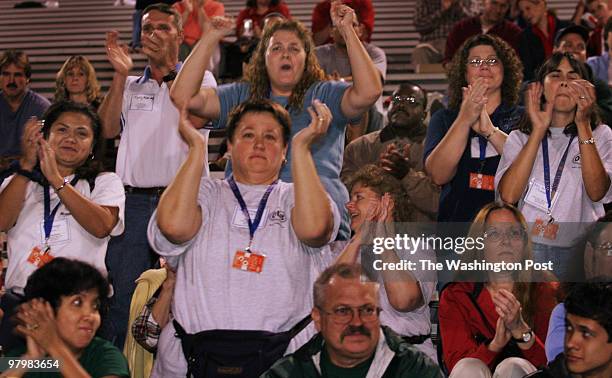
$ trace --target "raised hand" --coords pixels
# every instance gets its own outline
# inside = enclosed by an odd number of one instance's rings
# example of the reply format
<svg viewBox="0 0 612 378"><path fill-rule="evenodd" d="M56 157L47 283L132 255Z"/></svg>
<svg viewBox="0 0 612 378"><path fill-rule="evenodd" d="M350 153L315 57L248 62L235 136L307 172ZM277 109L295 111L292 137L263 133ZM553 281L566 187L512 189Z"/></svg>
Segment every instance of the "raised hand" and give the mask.
<svg viewBox="0 0 612 378"><path fill-rule="evenodd" d="M33 342L29 343L28 348L32 348L32 352L38 354L44 351L48 352L50 348L64 342L60 338L58 331L53 310L49 303L41 299L34 299L21 305L16 316L20 324L15 329L27 339L29 337Z"/></svg>
<svg viewBox="0 0 612 378"><path fill-rule="evenodd" d="M462 88L463 92L460 110L461 115L466 118L470 126L477 121L486 105L488 101L486 94L488 87L484 79L479 77L474 83Z"/></svg>
<svg viewBox="0 0 612 378"><path fill-rule="evenodd" d="M105 43L107 59L111 64L116 73L127 76L133 67L133 62L129 54L127 45L118 43L118 31L111 31L106 33L106 43Z"/></svg>
<svg viewBox="0 0 612 378"><path fill-rule="evenodd" d="M495 126L493 125L491 120L487 112L486 107L483 107L478 121L472 124L472 129L478 134L484 136L490 135L492 133Z"/></svg>
<svg viewBox="0 0 612 378"><path fill-rule="evenodd" d="M528 328L522 317L522 311L520 302L516 298L510 291L503 289L499 289L492 299L495 306L495 310L503 320L506 328L511 332L521 327Z"/></svg>
<svg viewBox="0 0 612 378"><path fill-rule="evenodd" d="M202 38L211 37L215 40L219 41L227 35L232 33L235 28L235 21L233 18L217 16L212 18L208 18L204 11L203 27Z"/></svg>
<svg viewBox="0 0 612 378"><path fill-rule="evenodd" d="M504 320L501 316L497 319L495 334L493 340L489 344L489 349L495 352L499 352L507 345L510 340L512 336L511 332L506 328Z"/></svg>
<svg viewBox="0 0 612 378"><path fill-rule="evenodd" d="M568 82L569 91L577 106L577 109L575 119L576 124L588 125L590 128L590 118L593 112L593 108L596 101L596 97L595 88L593 84L586 80L574 80Z"/></svg>
<svg viewBox="0 0 612 378"><path fill-rule="evenodd" d="M412 167L409 157L410 151L410 144L406 144L399 148L393 142L382 152L379 158L379 166L399 180L403 179Z"/></svg>
<svg viewBox="0 0 612 378"><path fill-rule="evenodd" d="M357 18L353 9L348 6L343 4L339 1L333 1L330 8L330 13L332 24L340 30L345 30L348 28L352 28L358 23Z"/></svg>
<svg viewBox="0 0 612 378"><path fill-rule="evenodd" d="M21 142L22 155L20 159L20 165L22 169L30 171L35 167L38 159L37 156L39 141L43 139L41 130L43 125L36 117L31 117L26 123Z"/></svg>
<svg viewBox="0 0 612 378"><path fill-rule="evenodd" d="M40 162L40 167L43 174L49 183L54 188L61 186L63 182L63 178L58 169L54 150L50 146L46 140L40 138L39 143L38 154L38 158Z"/></svg>
<svg viewBox="0 0 612 378"><path fill-rule="evenodd" d="M299 131L292 139L292 148L301 147L305 147L310 148L310 147L314 141L326 134L333 117L328 107L323 103L318 100L314 100L312 104L307 110L311 117L311 122L309 126Z"/></svg>
<svg viewBox="0 0 612 378"><path fill-rule="evenodd" d="M544 110L541 109L541 99L543 91L543 87L541 83L538 82L529 84L526 96L526 104L527 112L529 116L534 130L546 131L549 127L551 123L555 96L556 92L552 93L551 98L546 104Z"/></svg>
<svg viewBox="0 0 612 378"><path fill-rule="evenodd" d="M190 148L195 147L206 148L206 137L197 130L189 119L187 104L180 110L179 124L179 128L178 130L180 135L183 140Z"/></svg>

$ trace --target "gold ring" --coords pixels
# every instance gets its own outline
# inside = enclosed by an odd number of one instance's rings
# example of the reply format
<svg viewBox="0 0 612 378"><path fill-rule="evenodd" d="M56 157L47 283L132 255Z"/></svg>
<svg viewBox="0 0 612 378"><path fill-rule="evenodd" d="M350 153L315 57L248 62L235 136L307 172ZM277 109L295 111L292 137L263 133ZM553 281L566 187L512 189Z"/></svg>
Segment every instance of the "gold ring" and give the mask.
<svg viewBox="0 0 612 378"><path fill-rule="evenodd" d="M37 323L33 324L29 324L25 327L29 330L35 330L39 328L39 324Z"/></svg>
<svg viewBox="0 0 612 378"><path fill-rule="evenodd" d="M318 117L319 122L323 122L324 120L324 118L322 117Z"/></svg>
<svg viewBox="0 0 612 378"><path fill-rule="evenodd" d="M585 99L587 98L584 96L579 96L579 98L584 100Z"/></svg>

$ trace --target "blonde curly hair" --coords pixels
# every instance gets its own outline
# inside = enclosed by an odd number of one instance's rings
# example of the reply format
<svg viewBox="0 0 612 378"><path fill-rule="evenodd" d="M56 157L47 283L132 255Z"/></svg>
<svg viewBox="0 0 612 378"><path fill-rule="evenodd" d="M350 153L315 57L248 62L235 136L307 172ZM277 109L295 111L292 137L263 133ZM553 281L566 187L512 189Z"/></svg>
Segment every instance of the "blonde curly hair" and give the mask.
<svg viewBox="0 0 612 378"><path fill-rule="evenodd" d="M326 77L318 62L315 52L315 46L309 32L299 21L289 20L284 20L275 22L266 27L262 37L245 72L243 80L250 85L250 99L254 100L268 97L270 90L270 83L265 62L265 55L271 39L275 32L282 30L293 32L302 42L306 55L304 70L299 81L293 89L289 101L289 107L296 110L303 108L303 102L305 93L315 82L326 80Z"/></svg>
<svg viewBox="0 0 612 378"><path fill-rule="evenodd" d="M90 104L94 101L100 99L100 86L96 77L96 73L94 68L86 57L80 55L76 55L70 57L66 60L57 74L56 79L56 88L54 98L54 102L70 100L70 95L68 92L66 85L66 76L68 75L69 71L76 67L83 71L86 76L87 80L85 89L87 100Z"/></svg>

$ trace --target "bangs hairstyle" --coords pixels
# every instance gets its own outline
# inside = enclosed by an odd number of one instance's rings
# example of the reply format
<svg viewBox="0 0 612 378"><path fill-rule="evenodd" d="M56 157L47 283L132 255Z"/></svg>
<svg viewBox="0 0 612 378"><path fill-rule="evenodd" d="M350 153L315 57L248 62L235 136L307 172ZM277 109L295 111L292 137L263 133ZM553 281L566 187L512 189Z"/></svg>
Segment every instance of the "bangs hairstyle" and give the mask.
<svg viewBox="0 0 612 378"><path fill-rule="evenodd" d="M382 197L385 193L389 193L394 203L393 214L393 220L396 222L409 222L414 221L415 210L407 194L401 185L400 181L380 167L373 164L369 164L364 166L357 171L348 179L347 188L350 193L356 185L360 184L370 189Z"/></svg>
<svg viewBox="0 0 612 378"><path fill-rule="evenodd" d="M32 273L28 279L24 292L26 301L37 298L41 298L50 303L56 313L61 303L61 298L77 294L91 290L95 290L98 294L101 305L99 309L103 309L109 293L109 284L100 271L91 265L80 261L61 257L57 257Z"/></svg>
<svg viewBox="0 0 612 378"><path fill-rule="evenodd" d="M608 335L608 343L612 342L612 299L612 284L609 280L606 282L599 282L577 283L573 286L564 302L566 313L594 320L602 326L606 331ZM593 279L593 281L602 281L601 277Z"/></svg>
<svg viewBox="0 0 612 378"><path fill-rule="evenodd" d="M18 67L23 69L25 75L27 79L30 79L32 71L28 56L22 51L18 50L14 50L6 50L0 57L0 69L4 69L7 65L13 64Z"/></svg>
<svg viewBox="0 0 612 378"><path fill-rule="evenodd" d="M531 243L527 232L528 226L525 218L520 211L513 205L501 202L493 202L484 206L476 215L469 229L468 236L474 239L483 237L486 228L486 224L491 213L501 210L506 210L512 213L516 221L524 231L523 252L521 260L533 259ZM525 315L525 321L532 327L536 309L534 299L537 294L537 282L533 282L535 277L530 271L522 269L515 273L515 282L513 290L513 294L521 304ZM462 271L458 271L455 281L464 282L485 282L489 280L486 272ZM461 262L470 262L484 259L484 249L472 248L465 251L461 256ZM553 277L545 276L545 281L552 281ZM538 272L539 275L545 272Z"/></svg>
<svg viewBox="0 0 612 378"><path fill-rule="evenodd" d="M513 48L503 40L495 36L485 34L481 34L468 39L455 54L448 72L449 82L449 109L459 109L462 101L462 87L467 87L466 75L467 71L469 52L474 47L485 45L493 48L503 67L503 74L504 76L501 88L501 94L502 102L509 106L514 106L518 103L521 84L523 80L523 65Z"/></svg>
<svg viewBox="0 0 612 378"><path fill-rule="evenodd" d="M556 52L546 61L542 65L537 72L534 81L539 82L544 86L544 81L547 75L557 70L562 61L566 59L574 71L583 79L588 81L593 85L593 77L590 69L583 63L575 59L571 53ZM526 111L520 120L518 129L522 132L529 135L533 127ZM601 122L600 111L595 101L590 118L591 128L594 130ZM563 132L568 135L578 136L577 127L573 122L566 126ZM541 99L542 106L546 105L546 100L543 92ZM551 133L548 129L546 133Z"/></svg>
<svg viewBox="0 0 612 378"><path fill-rule="evenodd" d="M56 79L56 88L54 98L54 102L64 101L70 99L70 95L67 89L66 80L69 71L76 67L80 69L85 74L86 80L86 85L85 90L88 103L91 103L100 98L100 86L96 77L95 69L86 57L80 55L76 55L67 59L57 74Z"/></svg>
<svg viewBox="0 0 612 378"><path fill-rule="evenodd" d="M241 119L248 113L267 113L271 114L281 127L282 138L284 146L288 146L291 130L291 119L287 111L279 104L267 99L261 99L259 100L251 100L244 102L233 109L228 118L227 125L227 137L230 142L233 142L236 130Z"/></svg>
<svg viewBox="0 0 612 378"><path fill-rule="evenodd" d="M244 73L244 81L250 85L250 98L255 99L268 98L271 90L269 77L267 71L265 56L271 39L275 32L282 30L295 33L298 38L302 43L306 54L304 69L300 80L293 89L288 102L289 108L298 111L303 108L304 95L311 85L316 82L325 80L325 74L319 64L314 51L314 44L308 30L299 21L289 20L283 20L271 24L270 26L265 28L261 39Z"/></svg>
<svg viewBox="0 0 612 378"><path fill-rule="evenodd" d="M42 129L44 139L48 140L50 132L52 126L62 114L70 112L84 115L89 118L91 125L93 134L92 151L95 151L101 137L101 121L97 113L90 107L84 104L77 103L70 101L63 101L52 104L43 115L43 119L44 123ZM81 179L94 179L103 170L102 157L93 155L91 158L89 158L79 167L74 171Z"/></svg>

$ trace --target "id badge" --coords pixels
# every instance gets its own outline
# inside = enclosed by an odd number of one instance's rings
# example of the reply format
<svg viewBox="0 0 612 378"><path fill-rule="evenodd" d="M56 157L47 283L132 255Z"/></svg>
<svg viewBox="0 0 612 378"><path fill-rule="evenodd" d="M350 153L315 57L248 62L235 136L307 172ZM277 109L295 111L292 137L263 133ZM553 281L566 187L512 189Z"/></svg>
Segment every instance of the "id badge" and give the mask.
<svg viewBox="0 0 612 378"><path fill-rule="evenodd" d="M479 173L470 172L469 181L469 187L472 189L477 189L490 191L494 191L494 176L490 175L487 175Z"/></svg>
<svg viewBox="0 0 612 378"><path fill-rule="evenodd" d="M559 226L557 223L545 221L538 217L532 227L532 236L537 237L541 237L550 240L556 240L559 228Z"/></svg>
<svg viewBox="0 0 612 378"><path fill-rule="evenodd" d="M154 106L154 101L155 95L139 94L133 94L130 103L130 110L152 111Z"/></svg>
<svg viewBox="0 0 612 378"><path fill-rule="evenodd" d="M529 204L545 212L548 212L548 204L547 202L545 185L542 183L535 180L531 180L527 193L525 197L524 202ZM551 203L551 209L553 208L556 201L556 196L553 196Z"/></svg>
<svg viewBox="0 0 612 378"><path fill-rule="evenodd" d="M54 220L50 235L48 241L45 239L44 221L41 221L40 225L41 241L41 245L44 245L46 241L49 244L58 244L65 243L70 241L70 233L68 221L67 217L59 217Z"/></svg>
<svg viewBox="0 0 612 378"><path fill-rule="evenodd" d="M27 261L32 264L39 268L50 262L54 258L51 253L50 249L43 251L39 246L35 246L30 253L28 257Z"/></svg>
<svg viewBox="0 0 612 378"><path fill-rule="evenodd" d="M240 270L258 273L262 273L263 265L265 260L265 256L257 253L240 250L236 251L232 266L234 268Z"/></svg>

